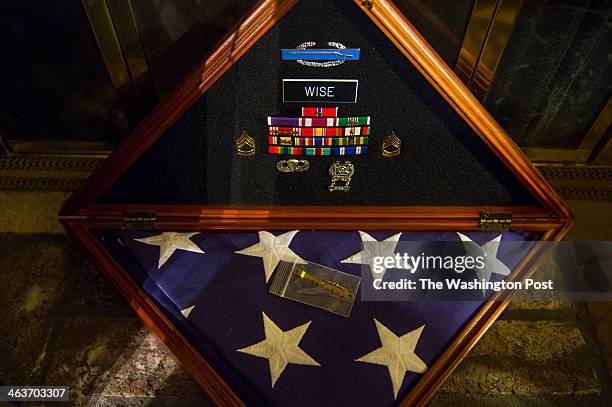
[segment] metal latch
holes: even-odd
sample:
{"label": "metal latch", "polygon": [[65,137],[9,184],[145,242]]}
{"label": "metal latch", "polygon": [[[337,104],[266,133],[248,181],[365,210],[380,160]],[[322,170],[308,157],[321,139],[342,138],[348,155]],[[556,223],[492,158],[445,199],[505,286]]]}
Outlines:
{"label": "metal latch", "polygon": [[486,231],[506,231],[511,229],[512,213],[508,212],[480,212],[480,226],[481,230]]}
{"label": "metal latch", "polygon": [[123,211],[123,220],[125,224],[125,229],[140,230],[148,230],[153,228],[156,222],[156,211]]}

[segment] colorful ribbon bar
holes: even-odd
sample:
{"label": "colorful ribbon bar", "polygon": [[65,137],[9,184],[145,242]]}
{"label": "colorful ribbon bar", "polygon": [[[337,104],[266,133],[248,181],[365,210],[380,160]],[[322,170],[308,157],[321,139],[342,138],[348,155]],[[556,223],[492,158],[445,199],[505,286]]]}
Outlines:
{"label": "colorful ribbon bar", "polygon": [[324,118],[316,118],[318,117],[310,118],[302,117],[298,118],[280,117],[268,117],[268,126],[309,127],[335,127],[358,126],[370,126],[370,119],[369,115],[364,117],[346,117],[338,118],[334,117]]}
{"label": "colorful ribbon bar", "polygon": [[297,137],[275,136],[270,136],[268,141],[270,145],[291,146],[352,146],[368,144],[368,137],[314,137]]}
{"label": "colorful ribbon bar", "polygon": [[338,107],[302,107],[302,116],[307,117],[337,117],[338,111]]}
{"label": "colorful ribbon bar", "polygon": [[288,136],[319,137],[365,136],[369,135],[369,126],[357,127],[295,127],[273,126],[269,126],[269,135],[274,136]]}
{"label": "colorful ribbon bar", "polygon": [[274,154],[301,155],[356,155],[365,154],[367,150],[367,146],[345,147],[323,147],[319,148],[315,147],[314,148],[274,146],[269,146],[268,149],[269,153]]}
{"label": "colorful ribbon bar", "polygon": [[320,49],[310,48],[308,49],[282,49],[281,52],[282,60],[295,60],[318,61],[349,60],[360,60],[360,49]]}

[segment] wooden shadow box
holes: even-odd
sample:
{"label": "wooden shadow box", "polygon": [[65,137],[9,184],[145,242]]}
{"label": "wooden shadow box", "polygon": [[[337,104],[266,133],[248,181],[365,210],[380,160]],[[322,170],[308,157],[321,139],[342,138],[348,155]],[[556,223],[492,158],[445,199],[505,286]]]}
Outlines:
{"label": "wooden shadow box", "polygon": [[[61,218],[69,233],[87,250],[148,327],[156,333],[218,405],[412,405],[426,402],[507,306],[507,292],[488,293],[478,302],[366,302],[358,297],[349,319],[268,294],[276,260],[292,255],[350,273],[360,273],[359,261],[343,261],[360,251],[362,240],[460,241],[458,232],[478,242],[532,241],[561,239],[571,224],[572,213],[516,145],[390,1],[306,0],[260,1],[164,102],[119,146],[63,208]],[[338,107],[338,117],[371,117],[367,153],[359,155],[294,157],[268,153],[268,117],[299,117],[303,106]],[[357,80],[356,100],[345,103],[283,102],[283,79]],[[294,50],[301,46],[315,49],[359,49],[359,59],[345,60],[334,66],[315,66],[281,58],[281,49]],[[355,166],[349,191],[328,191],[330,165],[337,160],[348,160]],[[511,272],[505,279],[515,281],[527,276],[541,253],[535,247],[506,262]],[[309,159],[307,171],[287,173],[276,170],[278,160]],[[255,155],[237,155],[235,141],[244,131],[255,140]],[[401,139],[401,153],[394,157],[382,156],[383,140],[392,132]]]}

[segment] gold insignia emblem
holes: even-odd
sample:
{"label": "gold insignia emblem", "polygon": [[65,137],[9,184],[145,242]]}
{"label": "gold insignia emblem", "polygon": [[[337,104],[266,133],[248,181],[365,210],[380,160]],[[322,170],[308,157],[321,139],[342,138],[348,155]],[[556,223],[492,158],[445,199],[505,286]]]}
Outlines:
{"label": "gold insignia emblem", "polygon": [[392,132],[383,140],[382,147],[382,155],[385,157],[394,157],[400,155],[401,149],[401,140],[396,136],[394,132]]}
{"label": "gold insignia emblem", "polygon": [[250,137],[246,131],[243,131],[240,136],[235,142],[238,156],[251,156],[255,155],[255,145],[256,147],[255,140],[251,137]]}

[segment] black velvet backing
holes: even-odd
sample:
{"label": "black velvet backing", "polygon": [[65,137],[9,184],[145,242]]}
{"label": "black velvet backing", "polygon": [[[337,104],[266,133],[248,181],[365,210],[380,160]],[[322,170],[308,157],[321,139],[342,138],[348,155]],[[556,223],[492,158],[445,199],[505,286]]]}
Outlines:
{"label": "black velvet backing", "polygon": [[[277,24],[271,29],[166,132],[101,198],[102,203],[178,204],[299,205],[493,205],[532,204],[535,200],[528,192],[498,160],[473,131],[371,21],[349,0],[302,0]],[[309,157],[310,169],[303,173],[280,173],[274,168],[277,160],[288,157],[267,154],[267,115],[299,115],[301,103],[282,103],[281,82],[282,78],[304,78],[359,79],[358,103],[339,105],[339,116],[371,115],[372,119],[372,134],[367,155],[347,157],[356,165],[350,192],[328,192],[329,179],[328,169],[335,157]],[[280,48],[293,48],[304,41],[315,41],[324,48],[327,41],[337,41],[351,48],[361,48],[361,59],[332,68],[305,67],[291,61],[281,62]],[[248,158],[238,157],[235,152],[234,141],[244,129],[257,141],[257,155]],[[398,158],[383,158],[380,151],[382,141],[393,130],[402,140],[402,153]]]}

